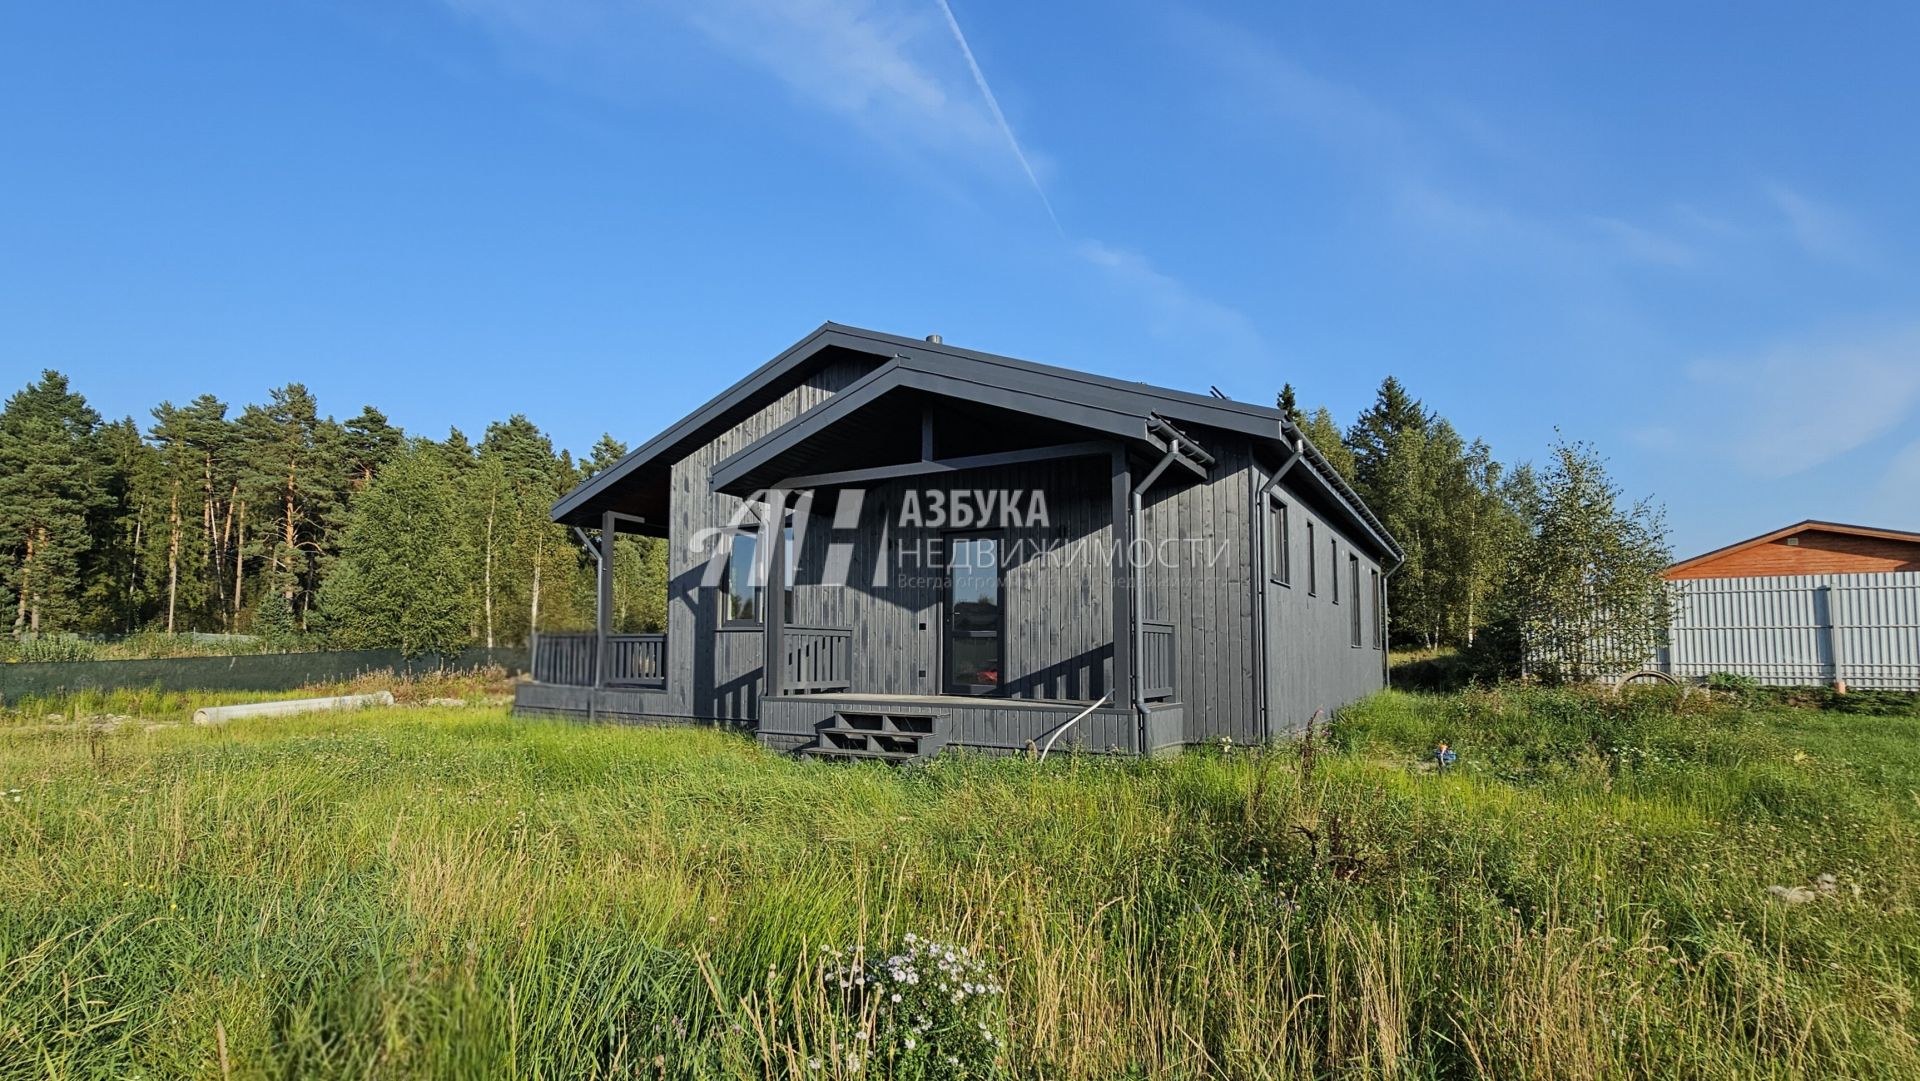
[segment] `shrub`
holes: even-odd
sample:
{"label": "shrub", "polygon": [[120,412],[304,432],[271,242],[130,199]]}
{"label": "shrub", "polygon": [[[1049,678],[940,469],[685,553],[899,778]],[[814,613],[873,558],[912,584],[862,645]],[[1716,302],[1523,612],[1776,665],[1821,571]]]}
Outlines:
{"label": "shrub", "polygon": [[98,651],[93,644],[75,635],[33,635],[18,639],[8,660],[20,663],[54,663],[88,661],[96,659]]}
{"label": "shrub", "polygon": [[1708,689],[1742,695],[1747,695],[1759,689],[1761,683],[1755,678],[1732,672],[1720,671],[1709,674],[1704,681]]}
{"label": "shrub", "polygon": [[[866,1063],[884,1067],[889,1076],[906,1078],[956,1079],[994,1076],[1006,1045],[999,1003],[1004,992],[984,961],[964,946],[943,943],[907,933],[894,950],[858,950],[842,963],[840,951],[832,951],[837,963],[827,970],[831,990],[837,990],[851,1031],[839,1042],[847,1061],[834,1064],[854,1074]],[[815,1069],[826,1064],[815,1058]]]}

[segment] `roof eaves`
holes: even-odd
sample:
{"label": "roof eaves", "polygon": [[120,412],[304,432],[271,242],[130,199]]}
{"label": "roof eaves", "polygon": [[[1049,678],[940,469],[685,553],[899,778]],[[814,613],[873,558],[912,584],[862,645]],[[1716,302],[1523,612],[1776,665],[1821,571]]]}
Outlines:
{"label": "roof eaves", "polygon": [[550,512],[550,520],[561,520],[624,477],[644,465],[770,382],[823,349],[848,337],[838,325],[828,321],[733,384],[662,432],[625,455],[612,465],[581,482],[555,502]]}

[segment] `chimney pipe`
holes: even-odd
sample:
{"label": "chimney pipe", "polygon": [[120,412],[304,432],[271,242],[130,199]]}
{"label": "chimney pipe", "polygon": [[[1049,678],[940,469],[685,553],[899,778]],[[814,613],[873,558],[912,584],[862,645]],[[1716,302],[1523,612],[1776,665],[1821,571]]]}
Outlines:
{"label": "chimney pipe", "polygon": [[928,334],[925,339],[928,343],[937,344],[941,344],[943,341],[941,334]]}

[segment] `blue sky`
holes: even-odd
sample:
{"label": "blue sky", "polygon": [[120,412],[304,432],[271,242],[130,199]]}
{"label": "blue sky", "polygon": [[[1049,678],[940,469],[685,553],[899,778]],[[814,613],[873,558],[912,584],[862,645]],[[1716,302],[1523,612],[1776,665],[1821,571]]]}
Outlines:
{"label": "blue sky", "polygon": [[1507,460],[1538,457],[1556,429],[1599,445],[1627,489],[1665,503],[1682,556],[1812,515],[1920,530],[1920,82],[1911,54],[1920,14],[1912,5],[1490,5],[1050,3],[913,0],[254,0],[244,3],[10,5],[0,17],[0,379],[9,391],[54,366],[115,417],[209,390],[239,404],[301,379],[342,417],[369,400],[424,435],[523,411],[577,451],[605,430],[637,443],[827,318],[1264,402],[1287,380],[1347,420],[1389,372]]}

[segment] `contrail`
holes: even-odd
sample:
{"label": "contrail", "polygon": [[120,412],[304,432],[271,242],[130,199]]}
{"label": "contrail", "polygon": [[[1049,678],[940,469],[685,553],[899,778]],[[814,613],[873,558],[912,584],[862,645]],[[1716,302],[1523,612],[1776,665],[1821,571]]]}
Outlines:
{"label": "contrail", "polygon": [[947,0],[936,0],[959,47],[971,71],[974,80],[993,116],[1043,204],[1050,219],[1063,237],[1064,231],[1047,195],[1011,127],[1004,115]]}

